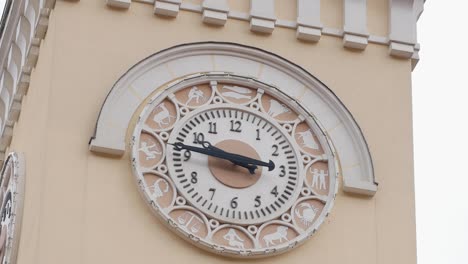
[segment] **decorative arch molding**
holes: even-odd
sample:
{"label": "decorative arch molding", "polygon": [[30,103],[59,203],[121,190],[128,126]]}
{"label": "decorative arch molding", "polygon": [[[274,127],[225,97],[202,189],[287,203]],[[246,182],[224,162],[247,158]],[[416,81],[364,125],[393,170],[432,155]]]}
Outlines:
{"label": "decorative arch molding", "polygon": [[201,42],[176,46],[159,52],[141,61],[124,74],[114,85],[108,95],[101,109],[97,122],[95,132],[90,141],[90,151],[119,156],[125,154],[127,129],[134,114],[142,103],[159,88],[159,92],[177,82],[209,72],[228,73],[232,75],[246,76],[276,87],[304,105],[317,119],[329,135],[335,146],[342,166],[344,190],[349,192],[370,195],[376,194],[377,186],[374,176],[371,157],[364,137],[358,125],[353,117],[343,104],[329,88],[305,70],[289,61],[274,54],[255,48],[231,43],[209,42]]}

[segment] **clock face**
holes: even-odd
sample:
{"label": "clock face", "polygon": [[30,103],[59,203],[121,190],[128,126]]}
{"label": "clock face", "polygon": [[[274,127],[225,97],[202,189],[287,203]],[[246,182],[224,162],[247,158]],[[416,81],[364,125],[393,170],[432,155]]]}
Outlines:
{"label": "clock face", "polygon": [[208,74],[184,80],[170,86],[152,99],[144,109],[135,128],[132,151],[134,172],[142,194],[155,213],[176,232],[198,246],[220,254],[244,257],[278,254],[296,246],[314,233],[325,218],[331,208],[336,191],[337,166],[332,145],[312,115],[294,100],[273,87],[244,77],[221,76]]}
{"label": "clock face", "polygon": [[267,166],[257,166],[253,173],[247,168],[237,165],[233,161],[188,150],[169,147],[166,154],[169,174],[177,176],[174,182],[176,187],[187,201],[195,206],[205,214],[222,221],[241,225],[262,223],[279,217],[290,208],[299,195],[302,187],[302,175],[300,165],[300,154],[293,146],[291,137],[285,129],[269,117],[247,107],[220,104],[199,109],[189,114],[182,119],[179,126],[173,130],[168,142],[181,142],[186,145],[204,148],[209,144],[224,151],[251,158],[265,162]]}

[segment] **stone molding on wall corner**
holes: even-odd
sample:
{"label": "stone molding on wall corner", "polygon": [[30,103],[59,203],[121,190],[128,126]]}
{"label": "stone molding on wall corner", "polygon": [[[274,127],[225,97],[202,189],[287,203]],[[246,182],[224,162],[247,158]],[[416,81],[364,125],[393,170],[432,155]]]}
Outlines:
{"label": "stone molding on wall corner", "polygon": [[41,42],[46,35],[51,10],[55,5],[55,0],[14,0],[10,9],[0,44],[0,81],[0,129],[1,133],[0,142],[0,156],[4,157],[12,139],[14,126],[20,115],[22,100],[24,95],[26,95],[29,88],[30,77],[32,69],[36,66],[39,55]]}
{"label": "stone molding on wall corner", "polygon": [[419,57],[418,53],[420,48],[417,42],[417,26],[416,28],[417,21],[423,11],[423,7],[425,0],[389,0],[389,54],[393,56],[405,59],[412,59],[412,65],[415,66]]}

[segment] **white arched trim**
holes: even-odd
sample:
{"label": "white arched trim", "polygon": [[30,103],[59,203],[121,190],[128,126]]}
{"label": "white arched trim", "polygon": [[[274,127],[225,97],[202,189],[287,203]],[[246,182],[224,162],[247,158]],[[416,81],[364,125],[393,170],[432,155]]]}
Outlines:
{"label": "white arched trim", "polygon": [[366,142],[359,127],[350,113],[333,92],[317,79],[300,67],[274,54],[255,48],[230,43],[205,42],[176,46],[157,53],[143,60],[133,67],[114,84],[103,105],[97,121],[95,133],[90,142],[90,151],[120,156],[126,152],[126,133],[133,115],[137,109],[158,87],[167,86],[190,75],[211,72],[226,72],[251,77],[278,88],[305,106],[321,123],[336,147],[342,167],[345,191],[369,195],[373,195],[378,187],[375,183],[371,158]]}

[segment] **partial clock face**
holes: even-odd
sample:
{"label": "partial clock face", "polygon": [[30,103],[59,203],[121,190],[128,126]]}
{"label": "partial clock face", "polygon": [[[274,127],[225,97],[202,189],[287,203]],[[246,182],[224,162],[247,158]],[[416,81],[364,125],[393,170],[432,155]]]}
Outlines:
{"label": "partial clock face", "polygon": [[244,77],[221,76],[208,74],[178,82],[153,98],[144,109],[134,132],[132,149],[134,172],[143,196],[154,211],[170,228],[196,245],[219,254],[244,257],[278,254],[296,246],[314,233],[325,218],[331,208],[336,191],[337,166],[331,143],[311,114],[302,106],[273,87]]}
{"label": "partial clock face", "polygon": [[16,262],[16,255],[18,247],[20,226],[21,222],[22,208],[23,182],[23,176],[20,170],[21,163],[18,156],[15,154],[10,154],[7,159],[3,167],[0,179],[0,202],[1,206],[0,213],[0,264]]}

